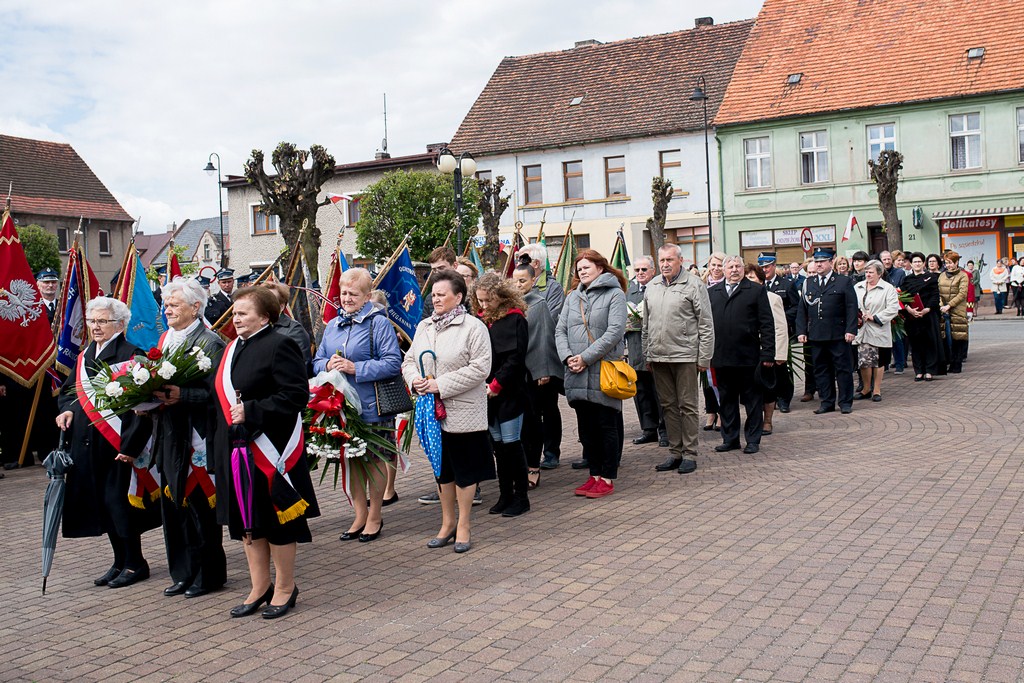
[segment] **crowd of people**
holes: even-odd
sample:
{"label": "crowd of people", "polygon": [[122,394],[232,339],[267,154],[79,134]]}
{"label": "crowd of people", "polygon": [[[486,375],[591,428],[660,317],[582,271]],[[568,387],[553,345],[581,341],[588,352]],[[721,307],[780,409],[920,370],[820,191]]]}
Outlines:
{"label": "crowd of people", "polygon": [[[400,380],[413,396],[434,395],[442,455],[435,488],[418,500],[441,505],[439,529],[425,546],[465,553],[473,547],[472,517],[482,482],[497,479],[498,495],[488,513],[512,519],[528,512],[543,471],[559,467],[563,432],[560,395],[575,414],[582,458],[571,465],[587,473],[573,494],[592,500],[615,494],[625,439],[622,393],[609,389],[609,377],[627,360],[640,430],[633,444],[656,443],[668,453],[653,469],[687,475],[699,467],[698,431],[721,432],[715,451],[756,454],[794,398],[802,375],[805,402],[820,398],[815,414],[852,412],[855,400],[881,401],[884,373],[902,374],[910,361],[917,382],[963,371],[977,282],[972,268],[960,269],[960,254],[855,253],[850,261],[820,247],[807,262],[780,269],[775,252],[761,252],[755,264],[725,253],[712,253],[704,270],[684,266],[682,251],[672,243],[633,261],[631,279],[592,248],[578,251],[567,291],[545,270],[545,247],[533,243],[520,250],[511,278],[478,269],[445,246],[432,251],[424,314],[411,340],[403,346],[366,269],[352,267],[340,275],[339,311],[314,347],[306,330],[285,314],[289,288],[279,284],[235,289],[231,271],[218,273],[219,292],[209,295],[209,282],[178,278],[160,288],[169,328],[159,341],[162,350],[203,347],[216,368],[207,377],[157,390],[156,405],[115,417],[96,410],[90,381],[100,362],[112,365],[146,353],[124,338],[132,314],[122,302],[104,296],[89,301],[85,320],[91,340],[59,397],[55,426],[70,433],[72,460],[63,523],[65,537],[108,536],[114,559],[95,585],[120,588],[150,578],[140,536],[162,525],[171,584],[163,594],[195,598],[223,587],[227,577],[222,528],[244,547],[251,587],[230,617],[281,617],[297,604],[297,546],[312,541],[308,521],[320,514],[301,438],[311,375],[331,370],[345,375],[358,396],[360,416],[379,436],[394,443],[395,417],[380,409],[378,383]],[[396,502],[396,453],[372,447],[352,464],[348,487],[354,516],[339,541],[373,542],[384,533],[383,508]],[[151,457],[161,478],[156,507],[132,501],[140,463]],[[229,313],[237,338],[226,344],[208,325]],[[1006,264],[1008,284],[1020,268]]]}

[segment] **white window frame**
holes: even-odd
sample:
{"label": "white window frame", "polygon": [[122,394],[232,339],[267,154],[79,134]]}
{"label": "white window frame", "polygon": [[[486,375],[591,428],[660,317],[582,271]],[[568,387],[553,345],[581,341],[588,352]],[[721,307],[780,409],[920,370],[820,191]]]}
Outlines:
{"label": "white window frame", "polygon": [[[112,254],[112,250],[110,240],[110,231],[102,229],[97,232],[97,246],[99,255],[104,256],[108,256]],[[106,250],[103,249],[104,236],[105,236],[106,246]]]}
{"label": "white window frame", "polygon": [[211,246],[209,242],[204,242],[203,247],[203,261],[212,261],[212,250]]}
{"label": "white window frame", "polygon": [[[980,111],[951,114],[948,117],[948,124],[950,151],[950,171],[962,171],[979,169],[983,167],[983,144],[981,115]],[[964,166],[957,166],[957,155],[955,147],[955,140],[963,140],[964,150]],[[972,164],[971,154],[972,150],[971,143],[973,139],[977,147],[974,151],[976,155],[976,162]],[[977,116],[977,128],[969,128],[971,116]],[[954,130],[954,121],[961,121],[962,130]]]}
{"label": "white window frame", "polygon": [[[806,185],[826,183],[830,180],[828,145],[828,136],[827,129],[799,132],[799,143],[801,184]],[[810,167],[805,167],[805,159],[809,159],[811,163]],[[813,171],[813,177],[805,173],[806,170]]]}
{"label": "white window frame", "polygon": [[[872,124],[866,126],[867,151],[869,160],[877,162],[880,152],[884,150],[896,150],[896,126],[895,122],[884,122],[886,123]],[[892,127],[892,132],[891,136],[885,136],[885,127]],[[878,135],[873,137],[873,131],[878,131]],[[877,153],[872,151],[875,146],[878,150]]]}
{"label": "white window frame", "polygon": [[1017,131],[1018,141],[1018,163],[1024,164],[1024,107],[1018,107],[1016,110]]}
{"label": "white window frame", "polygon": [[249,220],[250,236],[262,236],[279,234],[280,229],[278,216],[273,214],[265,213],[267,224],[273,228],[268,231],[261,231],[257,232],[255,228],[255,222],[256,208],[263,206],[261,203],[251,203],[249,206]]}
{"label": "white window frame", "polygon": [[[659,172],[661,177],[672,182],[673,190],[673,194],[678,194],[683,192],[683,170],[681,149],[671,149],[658,151],[659,159]],[[666,155],[677,155],[677,160],[666,160]]]}
{"label": "white window frame", "polygon": [[[744,166],[743,164],[746,189],[763,189],[772,187],[771,140],[769,135],[743,139]],[[756,178],[752,178],[750,165],[753,161],[754,165]],[[747,143],[756,143],[756,150],[750,151]]]}

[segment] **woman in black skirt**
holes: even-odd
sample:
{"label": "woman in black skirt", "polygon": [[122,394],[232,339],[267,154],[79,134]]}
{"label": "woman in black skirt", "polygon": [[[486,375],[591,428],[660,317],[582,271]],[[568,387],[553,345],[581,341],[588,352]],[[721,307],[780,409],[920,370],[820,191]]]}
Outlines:
{"label": "woman in black skirt", "polygon": [[[281,310],[276,295],[264,287],[252,287],[236,291],[233,296],[233,325],[239,337],[225,349],[215,380],[219,423],[215,436],[217,503],[217,520],[228,527],[231,539],[243,540],[252,586],[244,603],[230,610],[232,618],[253,615],[263,603],[268,603],[261,616],[269,619],[283,616],[294,605],[299,591],[295,583],[296,544],[312,541],[307,520],[320,515],[302,445],[302,412],[309,398],[305,361],[298,346],[291,339],[272,330]],[[233,450],[247,445],[250,463],[246,464]],[[271,582],[271,562],[277,579]]]}
{"label": "woman in black skirt", "polygon": [[926,256],[918,251],[910,255],[912,271],[904,280],[902,291],[919,297],[921,306],[916,308],[913,304],[904,307],[906,336],[911,348],[915,377],[915,381],[931,381],[936,374],[940,374],[943,356],[942,347],[939,335],[938,313],[940,305],[938,282],[939,274],[926,271]]}

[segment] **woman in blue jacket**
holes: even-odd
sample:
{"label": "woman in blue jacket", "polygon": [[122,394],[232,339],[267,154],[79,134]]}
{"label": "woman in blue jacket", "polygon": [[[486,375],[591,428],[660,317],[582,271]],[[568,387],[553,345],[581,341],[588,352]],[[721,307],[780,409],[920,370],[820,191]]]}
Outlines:
{"label": "woman in blue jacket", "polygon": [[[361,416],[366,422],[379,425],[382,429],[381,435],[393,440],[393,416],[378,414],[374,383],[400,375],[402,358],[396,334],[382,307],[370,301],[372,278],[364,268],[351,268],[340,275],[340,314],[328,324],[313,362],[314,373],[332,369],[343,373],[357,392],[361,406]],[[376,540],[383,527],[381,508],[386,478],[386,468],[395,466],[393,454],[381,456],[368,454],[350,460],[352,475],[350,488],[355,517],[349,529],[339,537],[343,541],[358,539],[361,543]],[[382,464],[382,456],[389,464]]]}

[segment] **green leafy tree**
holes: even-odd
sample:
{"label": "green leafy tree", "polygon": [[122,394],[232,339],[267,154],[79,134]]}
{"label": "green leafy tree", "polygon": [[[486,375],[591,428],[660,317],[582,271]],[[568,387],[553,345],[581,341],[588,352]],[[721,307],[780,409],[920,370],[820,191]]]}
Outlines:
{"label": "green leafy tree", "polygon": [[[385,174],[383,178],[366,189],[360,199],[360,218],[356,225],[358,250],[362,254],[373,258],[378,262],[386,262],[408,232],[411,256],[415,260],[423,260],[435,248],[442,245],[454,227],[455,210],[452,174],[443,175],[427,171],[407,171],[399,170]],[[476,235],[480,218],[479,204],[481,195],[475,178],[463,178],[463,239]]]}
{"label": "green leafy tree", "polygon": [[48,267],[53,269],[59,273],[61,269],[61,260],[56,235],[50,233],[36,223],[24,226],[18,226],[17,230],[27,259],[33,273]]}
{"label": "green leafy tree", "polygon": [[505,180],[504,176],[499,175],[495,178],[493,183],[488,179],[479,180],[478,185],[481,195],[479,202],[485,237],[485,243],[480,253],[481,259],[485,268],[495,268],[498,262],[499,248],[499,228],[501,216],[508,207],[510,195],[502,197],[501,193]]}
{"label": "green leafy tree", "polygon": [[[322,233],[316,225],[316,215],[319,207],[328,204],[329,200],[318,202],[317,197],[325,181],[334,175],[335,159],[321,145],[312,145],[308,151],[299,149],[292,143],[281,142],[272,154],[271,162],[276,174],[268,175],[264,169],[264,155],[262,150],[254,149],[244,166],[244,177],[259,190],[265,213],[278,216],[281,234],[284,240],[286,253],[296,243],[303,221],[308,221],[306,230],[302,238],[302,247],[313,279],[318,279],[318,257]],[[287,262],[287,254],[283,260]]]}

